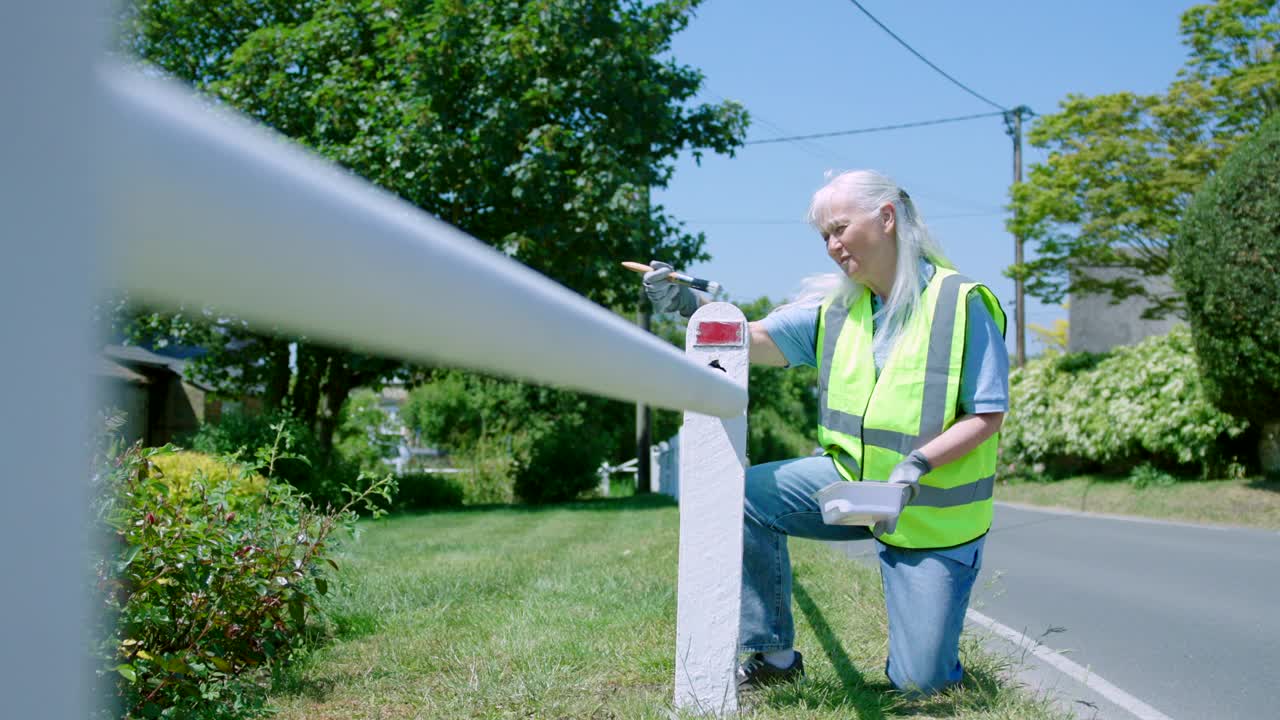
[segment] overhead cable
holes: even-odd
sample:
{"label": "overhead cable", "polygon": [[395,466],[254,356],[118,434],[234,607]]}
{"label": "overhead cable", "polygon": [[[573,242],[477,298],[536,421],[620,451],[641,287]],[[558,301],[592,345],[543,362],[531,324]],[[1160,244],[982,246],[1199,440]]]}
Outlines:
{"label": "overhead cable", "polygon": [[899,124],[813,134],[745,141],[743,145],[753,145],[797,141],[839,136],[861,134],[942,124],[996,116],[1006,115],[1004,111],[984,113]]}
{"label": "overhead cable", "polygon": [[1009,109],[993,101],[978,93],[944,71],[917,51],[880,21],[856,0],[850,0],[856,7],[896,41],[931,68],[968,93],[988,104],[1001,110],[1007,112]]}

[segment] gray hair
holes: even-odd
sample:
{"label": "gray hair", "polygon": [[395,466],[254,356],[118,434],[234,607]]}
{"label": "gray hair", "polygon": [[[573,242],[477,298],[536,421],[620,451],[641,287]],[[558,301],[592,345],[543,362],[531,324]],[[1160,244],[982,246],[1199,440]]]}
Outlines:
{"label": "gray hair", "polygon": [[[887,203],[895,207],[895,239],[897,243],[897,261],[890,295],[877,314],[874,345],[877,350],[892,348],[905,326],[917,310],[924,287],[919,265],[923,259],[940,268],[954,268],[933,237],[910,196],[889,177],[871,170],[855,170],[837,174],[829,173],[827,183],[813,194],[806,221],[821,232],[833,218],[835,206],[850,204],[859,211],[873,216]],[[840,272],[807,277],[798,296],[788,306],[815,304],[830,297],[851,296],[862,287]]]}

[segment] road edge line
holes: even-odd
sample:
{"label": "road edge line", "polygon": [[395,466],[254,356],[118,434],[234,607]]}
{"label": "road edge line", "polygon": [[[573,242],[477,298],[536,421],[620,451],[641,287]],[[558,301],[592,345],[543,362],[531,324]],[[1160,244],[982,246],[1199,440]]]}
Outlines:
{"label": "road edge line", "polygon": [[1114,513],[1109,513],[1070,509],[1056,506],[1044,506],[1021,502],[997,500],[993,504],[1020,510],[1049,514],[1126,521],[1140,523],[1210,530],[1234,530],[1251,531],[1267,534],[1280,534],[1280,530],[1262,527],[1216,523],[1199,523],[1190,521],[1147,517]]}
{"label": "road edge line", "polygon": [[986,629],[1021,648],[1028,650],[1038,658],[1142,720],[1171,720],[1173,719],[1114,685],[1088,669],[1068,659],[1060,653],[993,619],[973,609],[967,609],[966,619]]}

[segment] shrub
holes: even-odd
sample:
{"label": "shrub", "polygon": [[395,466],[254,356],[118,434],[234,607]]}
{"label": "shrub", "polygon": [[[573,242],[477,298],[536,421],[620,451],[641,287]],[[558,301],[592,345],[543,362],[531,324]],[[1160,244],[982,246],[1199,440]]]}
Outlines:
{"label": "shrub", "polygon": [[486,502],[505,502],[514,497],[533,504],[569,500],[599,484],[594,470],[623,444],[622,436],[629,438],[633,426],[629,406],[565,391],[457,371],[439,372],[433,381],[413,390],[402,412],[403,421],[429,442],[452,452],[460,467],[470,466],[476,470],[465,482],[473,484],[466,497],[487,497]]}
{"label": "shrub", "polygon": [[225,458],[220,459],[208,454],[190,451],[176,451],[154,455],[150,459],[153,468],[160,472],[155,476],[168,486],[170,495],[175,499],[185,500],[191,495],[210,485],[230,484],[230,494],[235,497],[262,495],[266,491],[269,480],[258,473],[244,473],[242,464]]}
{"label": "shrub", "polygon": [[358,389],[351,394],[342,406],[334,436],[334,451],[346,464],[370,475],[382,475],[388,471],[388,464],[383,460],[394,455],[394,449],[400,439],[397,435],[383,435],[382,429],[389,419],[386,413],[380,407],[378,394],[368,389]]}
{"label": "shrub", "polygon": [[[261,414],[227,413],[216,423],[205,423],[184,442],[194,450],[210,455],[233,455],[247,448],[271,447],[279,426],[291,439],[292,455],[277,459],[269,474],[270,478],[284,481],[306,494],[317,504],[340,505],[344,503],[343,486],[357,486],[361,482],[358,462],[350,462],[338,455],[325,453],[311,428],[285,411],[274,411]],[[264,464],[255,468],[260,472],[266,472]]]}
{"label": "shrub", "polygon": [[1112,353],[1096,353],[1084,351],[1065,353],[1056,357],[1054,364],[1056,370],[1067,373],[1075,373],[1092,369],[1105,360],[1111,357]]}
{"label": "shrub", "polygon": [[[261,713],[265,699],[264,674],[291,656],[303,642],[308,613],[316,609],[317,598],[328,592],[335,530],[353,530],[357,505],[367,506],[374,495],[389,496],[388,480],[373,485],[362,493],[352,492],[347,503],[338,511],[318,512],[286,483],[265,482],[248,466],[230,459],[212,464],[198,455],[173,456],[174,448],[148,449],[137,446],[109,454],[94,477],[93,516],[105,542],[99,543],[91,564],[96,578],[97,624],[93,646],[104,697],[114,696],[117,708],[97,711],[97,717],[242,718]],[[284,437],[280,424],[275,444],[256,457],[270,471]]]}
{"label": "shrub", "polygon": [[1118,348],[1090,369],[1062,371],[1061,356],[1051,355],[1031,361],[1010,373],[1011,408],[1001,433],[1002,469],[1021,475],[1035,475],[1038,463],[1059,469],[1101,468],[1124,471],[1144,462],[1172,468],[1198,467],[1203,475],[1219,474],[1232,459],[1220,451],[1222,440],[1240,435],[1248,424],[1214,408],[1206,396],[1191,349],[1189,330],[1181,324],[1165,336],[1149,338],[1134,346]]}
{"label": "shrub", "polygon": [[1259,424],[1280,419],[1280,303],[1275,302],[1280,276],[1280,115],[1276,115],[1236,148],[1216,175],[1203,185],[1189,207],[1171,247],[1172,271],[1177,286],[1183,293],[1208,396],[1221,409]]}
{"label": "shrub", "polygon": [[455,480],[453,475],[430,473],[408,473],[397,477],[397,491],[395,497],[391,500],[390,507],[397,511],[430,509],[457,506],[463,504],[463,491],[460,483]]}
{"label": "shrub", "polygon": [[464,505],[493,504],[507,504],[514,501],[515,475],[515,460],[505,447],[483,442],[467,452],[455,455],[453,461],[459,473],[407,473],[397,478],[398,489],[391,506],[398,510],[415,510]]}
{"label": "shrub", "polygon": [[811,367],[785,368],[754,366],[749,369],[749,386],[751,398],[748,421],[747,454],[751,463],[756,464],[810,455],[818,445],[816,437],[817,411],[817,370]]}

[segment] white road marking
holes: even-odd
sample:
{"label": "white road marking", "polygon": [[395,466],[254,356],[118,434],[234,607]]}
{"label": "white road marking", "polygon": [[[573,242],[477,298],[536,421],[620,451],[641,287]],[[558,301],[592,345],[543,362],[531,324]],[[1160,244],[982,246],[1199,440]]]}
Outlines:
{"label": "white road marking", "polygon": [[1004,501],[995,501],[995,505],[1025,511],[1057,515],[1103,519],[1209,530],[1219,530],[1226,531],[1239,530],[1269,534],[1280,534],[1280,531],[1248,526],[1216,523],[1182,521],[1118,514],[1083,511],[1057,507],[1041,506],[1023,503]]}
{"label": "white road marking", "polygon": [[1112,684],[1090,670],[1068,659],[1058,652],[1008,627],[973,609],[968,609],[966,615],[968,620],[1029,651],[1048,664],[1101,695],[1109,701],[1131,713],[1140,720],[1172,720],[1171,718]]}

